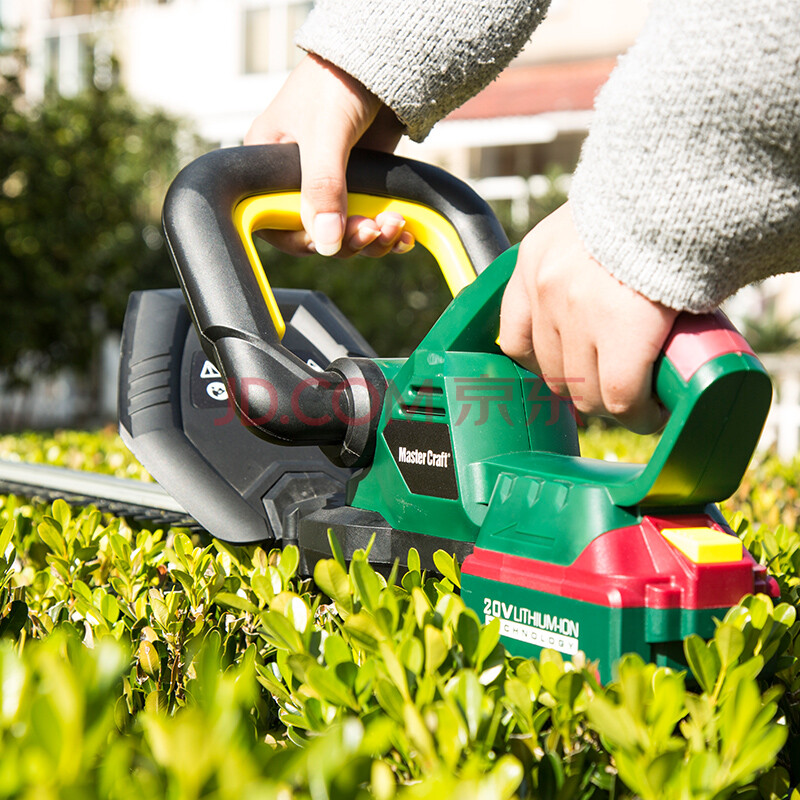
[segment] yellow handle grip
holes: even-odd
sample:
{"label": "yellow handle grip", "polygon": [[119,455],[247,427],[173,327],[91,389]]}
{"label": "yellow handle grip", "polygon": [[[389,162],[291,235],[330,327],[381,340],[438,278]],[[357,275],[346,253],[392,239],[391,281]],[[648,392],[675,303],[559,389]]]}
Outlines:
{"label": "yellow handle grip", "polygon": [[[424,205],[406,200],[350,192],[348,196],[348,215],[372,218],[385,211],[398,212],[406,221],[405,229],[413,235],[416,241],[431,253],[439,265],[450,291],[454,296],[475,279],[477,273],[454,226],[441,214]],[[238,203],[234,210],[234,221],[276,330],[281,338],[285,331],[285,325],[253,240],[253,232],[263,229],[284,230],[302,230],[300,218],[300,192],[283,192],[249,197]]]}

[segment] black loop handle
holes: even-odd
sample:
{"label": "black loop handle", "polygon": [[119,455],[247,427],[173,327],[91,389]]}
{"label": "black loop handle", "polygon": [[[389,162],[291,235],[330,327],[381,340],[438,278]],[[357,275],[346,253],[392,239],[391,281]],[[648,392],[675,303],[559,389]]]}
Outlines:
{"label": "black loop handle", "polygon": [[[298,148],[292,143],[223,149],[204,155],[179,172],[166,195],[162,222],[169,250],[204,351],[220,369],[228,384],[230,394],[243,421],[264,438],[295,444],[344,445],[339,461],[355,466],[370,458],[370,437],[354,435],[348,420],[377,419],[383,392],[367,393],[374,408],[359,407],[359,399],[366,393],[348,389],[355,363],[319,372],[299,359],[283,346],[234,220],[235,209],[245,198],[300,190],[300,164]],[[451,224],[477,274],[509,246],[504,231],[486,202],[464,183],[434,166],[382,153],[356,150],[352,152],[347,172],[348,191],[369,195],[407,200],[431,208]],[[365,367],[362,381],[375,381],[375,371]],[[356,454],[349,443],[366,439]],[[349,415],[342,415],[343,399]]]}

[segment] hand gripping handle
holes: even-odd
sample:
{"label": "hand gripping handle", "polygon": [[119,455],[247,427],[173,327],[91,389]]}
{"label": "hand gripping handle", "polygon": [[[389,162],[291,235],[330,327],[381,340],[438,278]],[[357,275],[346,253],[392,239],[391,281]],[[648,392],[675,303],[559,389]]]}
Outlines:
{"label": "hand gripping handle", "polygon": [[[299,229],[300,160],[296,145],[285,144],[223,149],[205,155],[186,167],[174,180],[164,201],[163,224],[169,250],[204,350],[221,370],[241,419],[262,437],[287,443],[324,445],[335,461],[349,466],[368,462],[385,386],[379,369],[366,359],[340,359],[322,372],[308,366],[281,344],[284,324],[252,242],[252,231],[266,227]],[[509,245],[506,236],[487,204],[464,183],[436,167],[384,154],[353,150],[348,167],[349,213],[373,216],[384,210],[396,210],[407,219],[406,228],[437,258],[454,295]]]}
{"label": "hand gripping handle", "polygon": [[654,374],[654,393],[671,414],[651,459],[635,480],[609,488],[616,505],[660,506],[702,504],[723,500],[736,492],[760,437],[771,403],[772,389],[770,378],[744,338],[720,311],[710,314],[679,314],[665,344]]}
{"label": "hand gripping handle", "polygon": [[[699,315],[679,314],[654,369],[654,394],[671,414],[650,461],[633,476],[629,470],[608,473],[607,488],[615,505],[658,507],[702,505],[727,498],[737,489],[760,436],[770,406],[772,391],[769,376],[746,342],[721,312]],[[495,343],[502,295],[516,263],[517,248],[511,248],[451,303],[420,345],[420,349],[435,351],[477,351],[497,350]]]}

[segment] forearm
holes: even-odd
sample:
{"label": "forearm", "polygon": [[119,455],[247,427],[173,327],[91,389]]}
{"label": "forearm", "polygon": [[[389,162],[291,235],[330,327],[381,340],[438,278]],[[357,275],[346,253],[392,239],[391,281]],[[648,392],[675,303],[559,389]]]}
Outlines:
{"label": "forearm", "polygon": [[800,268],[800,6],[795,0],[778,0],[767,5],[759,0],[721,0],[714,2],[656,0],[649,20],[633,49],[624,57],[597,99],[595,116],[573,182],[570,199],[577,230],[592,255],[619,280],[649,298],[674,308],[703,311],[714,307],[740,287],[756,279]]}
{"label": "forearm", "polygon": [[401,0],[389,3],[372,0],[319,0],[297,38],[299,46],[324,58],[356,78],[393,110],[412,139],[421,142],[435,123],[490,83],[521,49],[544,16],[550,0]]}

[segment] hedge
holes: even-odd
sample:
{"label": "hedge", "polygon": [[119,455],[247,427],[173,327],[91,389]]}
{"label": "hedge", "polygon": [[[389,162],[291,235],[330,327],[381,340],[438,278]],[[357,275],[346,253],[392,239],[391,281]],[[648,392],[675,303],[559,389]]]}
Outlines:
{"label": "hedge", "polygon": [[[384,578],[372,569],[365,551],[346,566],[341,556],[319,563],[312,580],[296,576],[298,551],[232,547],[185,531],[146,528],[58,501],[49,506],[11,495],[0,501],[0,797],[47,798],[421,798],[630,798],[799,798],[800,628],[796,617],[800,539],[794,527],[795,469],[764,455],[753,467],[747,485],[724,510],[747,545],[778,579],[782,596],[777,604],[764,596],[747,596],[721,620],[711,643],[692,636],[683,643],[690,671],[674,672],[629,655],[620,662],[614,682],[599,686],[592,664],[545,651],[538,661],[509,657],[499,640],[497,623],[485,626],[458,596],[459,566],[442,552],[437,557],[438,579],[420,572],[412,551],[409,571]],[[111,435],[63,434],[20,437],[17,452],[25,459],[77,464],[76,451],[90,453],[86,466],[99,469],[97,457],[123,475],[142,474]],[[591,430],[585,448],[602,452],[617,447],[620,434]],[[11,439],[1,438],[0,453],[8,458]]]}

